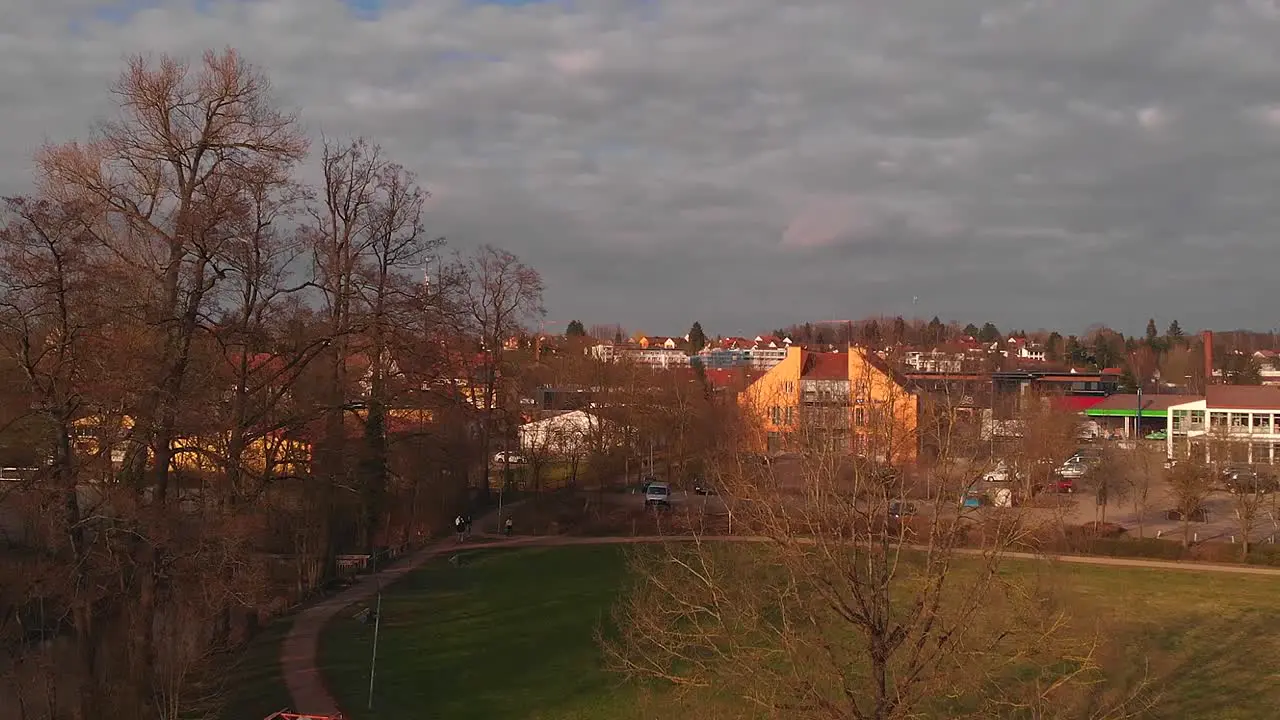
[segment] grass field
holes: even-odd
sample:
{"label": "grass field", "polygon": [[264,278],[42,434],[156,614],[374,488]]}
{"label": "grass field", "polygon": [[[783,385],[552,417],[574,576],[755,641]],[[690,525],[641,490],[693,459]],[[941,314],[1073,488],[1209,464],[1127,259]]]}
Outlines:
{"label": "grass field", "polygon": [[250,642],[225,673],[226,703],[220,716],[224,720],[260,720],[271,713],[291,707],[291,701],[281,676],[280,659],[281,644],[291,625],[291,618],[282,618],[272,623]]}
{"label": "grass field", "polygon": [[[636,691],[602,670],[593,635],[624,580],[623,551],[616,547],[590,546],[471,553],[460,568],[443,561],[410,576],[384,597],[374,714],[366,711],[372,628],[350,619],[356,608],[339,616],[323,637],[320,657],[329,683],[352,718],[388,717],[529,720],[570,720],[639,717]],[[1136,673],[1153,656],[1162,696],[1155,717],[1209,720],[1274,719],[1280,697],[1280,579],[1261,577],[1068,565],[1060,568],[1061,580],[1090,612],[1104,615],[1108,626],[1123,633],[1125,653]]]}

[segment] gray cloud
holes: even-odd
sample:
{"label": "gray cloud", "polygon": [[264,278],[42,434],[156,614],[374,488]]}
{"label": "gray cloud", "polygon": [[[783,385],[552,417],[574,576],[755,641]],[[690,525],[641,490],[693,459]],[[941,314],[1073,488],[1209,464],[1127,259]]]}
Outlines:
{"label": "gray cloud", "polygon": [[1271,0],[807,0],[781,4],[771,0],[609,0],[502,7],[461,0],[386,0],[380,13],[357,16],[336,0],[199,0],[119,3],[108,13],[89,0],[9,0],[0,52],[0,193],[28,189],[31,152],[43,141],[83,137],[94,119],[112,113],[107,87],[127,54],[236,46],[271,75],[282,102],[299,107],[308,130],[335,136],[368,134],[413,170],[435,192],[434,229],[461,247],[493,242],[522,255],[547,275],[549,315],[675,333],[699,318],[711,332],[748,332],[789,322],[883,312],[918,313],[1011,326],[1083,328],[1096,320],[1139,331],[1149,315],[1194,326],[1272,326],[1270,280],[1280,228],[1271,197],[1280,179],[1280,12]]}

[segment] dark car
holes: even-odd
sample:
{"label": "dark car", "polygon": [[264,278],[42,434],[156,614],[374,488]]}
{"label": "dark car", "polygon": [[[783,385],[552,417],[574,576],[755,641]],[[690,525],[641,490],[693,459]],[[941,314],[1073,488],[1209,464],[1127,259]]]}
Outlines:
{"label": "dark car", "polygon": [[915,515],[917,512],[917,508],[915,504],[910,502],[895,501],[890,502],[888,509],[888,515],[892,518],[898,519]]}
{"label": "dark car", "polygon": [[703,479],[695,479],[694,486],[695,493],[699,495],[714,495],[718,494],[718,490],[710,483]]}
{"label": "dark car", "polygon": [[1230,493],[1243,495],[1248,494],[1267,494],[1275,491],[1277,484],[1276,479],[1268,475],[1263,474],[1251,469],[1240,469],[1226,476],[1224,483],[1226,488]]}

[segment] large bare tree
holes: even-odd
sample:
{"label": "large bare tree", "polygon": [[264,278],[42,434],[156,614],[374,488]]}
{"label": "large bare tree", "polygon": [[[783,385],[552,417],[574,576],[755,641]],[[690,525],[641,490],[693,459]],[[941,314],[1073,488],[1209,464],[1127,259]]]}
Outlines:
{"label": "large bare tree", "polygon": [[506,341],[520,331],[524,323],[545,313],[543,302],[544,285],[540,274],[510,252],[486,245],[464,257],[459,257],[458,262],[464,281],[461,300],[469,331],[479,339],[482,360],[473,397],[478,395],[481,418],[481,445],[484,457],[482,491],[487,498],[490,491],[490,455],[495,427],[498,421],[511,422],[511,409],[500,402],[503,351]]}
{"label": "large bare tree", "polygon": [[[737,528],[756,542],[673,542],[632,555],[635,585],[615,610],[616,634],[601,636],[611,667],[630,676],[656,682],[678,701],[661,710],[682,716],[891,719],[933,714],[949,717],[1119,717],[1131,708],[1132,693],[1098,694],[1089,686],[1099,670],[1092,631],[1073,618],[1033,566],[1009,573],[1005,553],[1030,543],[1031,515],[1021,508],[964,509],[956,500],[957,477],[967,465],[939,457],[932,473],[912,473],[908,461],[881,462],[853,456],[841,442],[810,442],[792,459],[761,466],[728,442],[714,460],[719,485]],[[878,410],[857,427],[874,435],[863,447],[903,447],[915,442],[910,425],[901,421],[911,397],[880,398]],[[740,424],[749,438],[756,434],[749,419]]]}
{"label": "large bare tree", "polygon": [[114,89],[122,114],[102,124],[90,142],[46,146],[38,156],[40,192],[54,204],[74,203],[92,240],[112,262],[100,268],[102,281],[115,283],[107,304],[117,331],[115,346],[141,350],[119,379],[130,388],[121,394],[129,421],[128,445],[120,476],[133,491],[134,527],[125,582],[132,596],[127,611],[134,630],[127,635],[130,676],[118,693],[131,699],[137,715],[167,715],[154,682],[166,661],[162,645],[174,642],[172,636],[156,637],[177,610],[175,563],[184,552],[173,544],[175,497],[172,477],[177,441],[184,432],[184,417],[191,414],[193,348],[215,312],[231,253],[240,239],[238,222],[255,200],[286,184],[293,167],[308,147],[290,114],[277,109],[265,78],[233,51],[206,54],[195,67],[167,57],[154,62],[133,58]]}
{"label": "large bare tree", "polygon": [[90,717],[97,700],[97,687],[83,678],[93,678],[98,672],[92,629],[93,606],[101,599],[91,561],[93,536],[86,530],[78,489],[82,477],[82,461],[75,452],[76,422],[83,414],[85,375],[91,372],[88,336],[102,319],[93,270],[94,245],[85,225],[86,218],[77,206],[17,198],[6,201],[10,224],[0,231],[0,349],[22,374],[36,420],[43,429],[38,447],[51,459],[40,481],[40,506],[48,505],[50,525],[56,529],[47,536],[47,549],[70,574],[65,590],[77,640],[75,677],[81,679],[75,711],[79,717]]}

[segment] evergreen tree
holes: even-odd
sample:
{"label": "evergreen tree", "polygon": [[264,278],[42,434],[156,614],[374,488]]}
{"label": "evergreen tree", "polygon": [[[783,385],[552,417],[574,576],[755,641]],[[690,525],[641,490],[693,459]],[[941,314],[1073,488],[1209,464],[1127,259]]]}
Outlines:
{"label": "evergreen tree", "polygon": [[578,320],[571,320],[566,327],[565,335],[569,337],[585,337],[587,333],[582,322]]}
{"label": "evergreen tree", "polygon": [[869,347],[878,347],[881,339],[879,326],[876,320],[870,320],[863,326],[863,343]]}
{"label": "evergreen tree", "polygon": [[983,342],[988,343],[999,341],[1001,338],[1000,330],[991,322],[986,322],[978,332],[977,339]]}
{"label": "evergreen tree", "polygon": [[691,355],[693,355],[705,348],[707,343],[707,339],[699,322],[695,321],[690,330],[688,336],[687,352]]}
{"label": "evergreen tree", "polygon": [[1175,318],[1170,324],[1166,332],[1166,336],[1171,344],[1176,344],[1182,341],[1184,337],[1183,332],[1177,320]]}
{"label": "evergreen tree", "polygon": [[976,338],[979,333],[979,328],[972,323],[968,323],[964,328],[962,332],[966,336]]}
{"label": "evergreen tree", "polygon": [[1130,366],[1126,364],[1123,369],[1119,380],[1117,390],[1122,393],[1136,393],[1138,385],[1137,380]]}
{"label": "evergreen tree", "polygon": [[1077,337],[1071,334],[1065,341],[1063,354],[1068,363],[1072,365],[1082,364],[1084,361],[1084,350]]}
{"label": "evergreen tree", "polygon": [[1045,350],[1046,360],[1056,362],[1060,361],[1064,358],[1063,337],[1056,331],[1052,331],[1047,339]]}
{"label": "evergreen tree", "polygon": [[926,332],[926,342],[935,345],[944,341],[946,332],[945,327],[938,316],[934,316],[928,324]]}
{"label": "evergreen tree", "polygon": [[1146,328],[1146,340],[1149,345],[1154,343],[1154,341],[1158,338],[1159,334],[1157,328],[1154,318],[1148,320]]}
{"label": "evergreen tree", "polygon": [[907,338],[907,326],[904,318],[900,316],[894,318],[892,331],[894,344],[901,344],[906,342]]}

